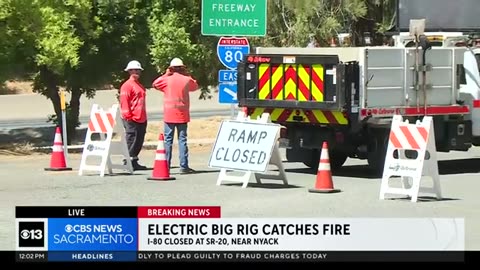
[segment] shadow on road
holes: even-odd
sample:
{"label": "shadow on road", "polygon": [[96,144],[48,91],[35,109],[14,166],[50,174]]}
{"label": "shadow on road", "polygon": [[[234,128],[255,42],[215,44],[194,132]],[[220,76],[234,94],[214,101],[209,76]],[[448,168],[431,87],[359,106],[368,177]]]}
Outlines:
{"label": "shadow on road", "polygon": [[[260,184],[252,182],[248,184],[247,188],[257,188],[276,189],[284,189],[299,188],[303,188],[305,187],[294,185],[288,184],[290,185],[285,185],[282,183],[264,183]],[[242,183],[227,183],[225,184],[221,184],[224,186],[242,186]]]}
{"label": "shadow on road", "polygon": [[[105,173],[104,177],[108,177],[125,176],[136,176],[141,175],[143,174],[139,174],[138,171],[136,171],[132,174],[131,174],[127,172],[115,172],[111,174]],[[81,177],[99,177],[101,173],[97,172],[85,171]],[[78,169],[77,172],[78,174]]]}
{"label": "shadow on road", "polygon": [[197,174],[212,173],[217,173],[221,171],[219,170],[197,170],[195,171],[187,174],[183,174],[179,172],[170,172],[170,174],[175,175],[181,175],[185,176]]}
{"label": "shadow on road", "polygon": [[471,159],[462,159],[450,160],[440,161],[438,162],[439,166],[439,171],[441,175],[457,174],[470,173],[479,173],[480,171],[480,158],[473,158]]}
{"label": "shadow on road", "polygon": [[382,175],[378,173],[375,172],[368,167],[368,165],[355,165],[351,166],[345,166],[338,170],[333,173],[334,176],[350,177],[355,178],[377,179],[382,177]]}
{"label": "shadow on road", "polygon": [[[419,196],[418,198],[418,202],[430,202],[449,201],[456,201],[461,199],[455,198],[443,198],[439,200],[435,197],[427,196]],[[409,197],[401,197],[399,198],[386,198],[386,200],[401,201],[409,201],[412,199]]]}
{"label": "shadow on road", "polygon": [[[370,179],[379,178],[382,176],[380,175],[376,175],[369,169],[367,165],[356,165],[352,166],[345,166],[340,169],[333,172],[332,173],[333,176],[351,177],[356,178],[366,178]],[[296,168],[292,169],[287,169],[285,170],[286,172],[295,173],[315,175],[317,174],[317,171],[315,171],[309,168]]]}
{"label": "shadow on road", "polygon": [[[30,128],[22,128],[11,130],[6,131],[4,130],[0,130],[0,144],[24,143],[28,143],[35,147],[52,146],[54,139],[56,126],[52,126],[48,127]],[[72,141],[71,145],[80,144],[84,142],[87,130],[86,128],[78,128],[76,132],[76,138]]]}
{"label": "shadow on road", "polygon": [[[480,173],[480,158],[472,158],[470,159],[442,160],[438,162],[439,170],[440,175],[463,174],[474,173]],[[351,166],[344,166],[340,169],[333,172],[332,173],[333,176],[337,176],[357,178],[378,179],[382,177],[382,174],[377,174],[371,170],[369,168],[367,165],[353,165]],[[286,172],[296,173],[307,174],[315,175],[317,172],[309,168],[296,168],[292,169],[286,169]]]}

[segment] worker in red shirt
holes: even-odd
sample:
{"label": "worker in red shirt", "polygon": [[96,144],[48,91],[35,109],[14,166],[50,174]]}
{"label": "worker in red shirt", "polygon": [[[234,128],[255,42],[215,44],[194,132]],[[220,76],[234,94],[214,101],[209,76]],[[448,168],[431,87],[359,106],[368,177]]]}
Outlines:
{"label": "worker in red shirt", "polygon": [[134,170],[146,170],[148,167],[138,164],[138,156],[143,146],[146,131],[147,123],[146,106],[145,101],[146,95],[146,91],[142,84],[139,81],[140,74],[143,69],[138,61],[134,60],[129,62],[125,69],[130,75],[129,79],[123,83],[120,89],[120,104],[122,117],[126,133],[126,139],[132,164]]}
{"label": "worker in red shirt", "polygon": [[175,130],[177,130],[179,145],[180,173],[184,174],[196,172],[189,167],[188,158],[187,131],[187,127],[190,120],[190,100],[189,93],[197,90],[199,87],[195,79],[192,78],[182,60],[178,58],[171,59],[170,65],[165,74],[155,79],[152,85],[155,89],[159,90],[164,93],[164,123],[165,143],[167,164],[170,168],[171,160],[172,147]]}

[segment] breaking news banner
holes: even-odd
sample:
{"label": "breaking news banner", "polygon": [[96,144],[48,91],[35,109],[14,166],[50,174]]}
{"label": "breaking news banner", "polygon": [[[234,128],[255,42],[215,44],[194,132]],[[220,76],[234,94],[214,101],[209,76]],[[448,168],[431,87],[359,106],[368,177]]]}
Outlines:
{"label": "breaking news banner", "polygon": [[65,207],[23,207],[16,207],[16,262],[78,262],[85,261],[108,262],[190,262],[206,261],[219,262],[269,262],[296,261],[300,262],[341,261],[464,261],[465,231],[464,219],[459,218],[222,218],[220,206],[151,206],[129,207],[83,207],[79,206]]}

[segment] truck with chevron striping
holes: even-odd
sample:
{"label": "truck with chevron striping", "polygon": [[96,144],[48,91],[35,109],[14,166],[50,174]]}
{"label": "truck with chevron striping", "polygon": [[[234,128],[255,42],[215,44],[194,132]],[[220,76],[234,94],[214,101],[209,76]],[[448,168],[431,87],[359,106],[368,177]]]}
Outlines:
{"label": "truck with chevron striping", "polygon": [[281,143],[286,149],[288,162],[301,162],[316,170],[323,141],[328,141],[332,171],[340,168],[348,158],[367,159],[370,167],[377,172],[382,172],[389,136],[389,131],[393,115],[401,115],[413,122],[426,115],[433,116],[437,151],[467,151],[473,146],[480,146],[480,41],[462,33],[426,32],[417,35],[403,34],[395,36],[396,45],[390,46],[303,48],[258,47],[238,65],[237,94],[239,105],[250,116],[255,118],[265,112],[270,114],[272,121],[282,125]]}

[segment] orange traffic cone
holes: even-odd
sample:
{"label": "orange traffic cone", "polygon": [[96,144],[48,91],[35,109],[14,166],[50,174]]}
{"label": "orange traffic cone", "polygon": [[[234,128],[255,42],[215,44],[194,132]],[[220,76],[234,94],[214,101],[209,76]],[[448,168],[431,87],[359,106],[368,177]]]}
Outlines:
{"label": "orange traffic cone", "polygon": [[175,177],[171,177],[169,172],[169,168],[167,163],[164,142],[164,136],[162,132],[159,136],[159,142],[157,147],[154,165],[152,176],[147,178],[149,180],[175,180]]}
{"label": "orange traffic cone", "polygon": [[321,154],[319,164],[316,180],[315,186],[313,189],[309,189],[309,192],[316,193],[330,193],[339,192],[340,190],[334,188],[330,166],[329,156],[328,151],[328,146],[327,142],[323,142]]}
{"label": "orange traffic cone", "polygon": [[66,162],[61,134],[60,127],[57,127],[56,130],[53,147],[52,148],[52,152],[50,164],[50,168],[45,168],[46,171],[61,171],[72,170],[72,168],[67,167]]}

